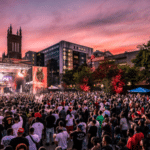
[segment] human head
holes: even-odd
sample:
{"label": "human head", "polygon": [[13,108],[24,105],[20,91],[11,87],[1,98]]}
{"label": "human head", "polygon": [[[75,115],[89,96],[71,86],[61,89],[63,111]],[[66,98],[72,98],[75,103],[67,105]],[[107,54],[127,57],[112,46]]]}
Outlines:
{"label": "human head", "polygon": [[97,145],[98,141],[99,142],[97,137],[92,137],[91,140],[91,142],[94,146]]}
{"label": "human head", "polygon": [[82,131],[82,125],[78,125],[77,128],[78,131]]}
{"label": "human head", "polygon": [[23,143],[21,143],[17,145],[15,150],[27,150],[27,145]]}
{"label": "human head", "polygon": [[107,135],[105,135],[102,140],[102,145],[105,146],[109,144],[111,144],[111,138]]}
{"label": "human head", "polygon": [[34,128],[32,126],[29,130],[29,131],[32,135],[34,132]]}
{"label": "human head", "polygon": [[64,125],[64,124],[61,120],[59,123],[59,126],[63,127]]}
{"label": "human head", "polygon": [[19,137],[20,136],[23,136],[24,130],[24,128],[19,128],[17,133]]}
{"label": "human head", "polygon": [[132,137],[134,134],[134,129],[129,129],[127,132],[128,136]]}
{"label": "human head", "polygon": [[119,146],[123,146],[123,147],[127,144],[127,140],[125,138],[121,138],[117,145]]}
{"label": "human head", "polygon": [[13,135],[13,129],[12,128],[8,128],[7,131],[7,135]]}

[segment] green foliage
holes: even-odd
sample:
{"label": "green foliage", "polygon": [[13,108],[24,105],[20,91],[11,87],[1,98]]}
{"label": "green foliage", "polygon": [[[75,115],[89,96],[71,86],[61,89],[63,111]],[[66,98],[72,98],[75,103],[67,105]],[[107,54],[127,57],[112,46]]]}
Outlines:
{"label": "green foliage", "polygon": [[123,71],[122,74],[122,78],[124,81],[126,85],[128,82],[131,82],[132,85],[134,85],[139,82],[143,80],[142,72],[141,72],[139,68],[135,67],[131,67],[127,65],[123,65],[125,66],[117,66]]}
{"label": "green foliage", "polygon": [[68,85],[75,84],[74,77],[75,70],[66,70],[65,74],[63,74],[62,81]]}
{"label": "green foliage", "polygon": [[132,60],[132,63],[134,63],[134,66],[137,67],[145,67],[145,69],[146,69],[150,68],[150,42],[149,40],[146,45],[144,45],[146,44],[140,45],[137,47],[141,49],[140,50],[135,59]]}
{"label": "green foliage", "polygon": [[74,73],[74,79],[75,83],[79,84],[83,83],[83,79],[86,78],[88,78],[88,82],[92,82],[90,80],[92,79],[91,74],[92,76],[92,72],[90,68],[86,66],[82,66],[82,67],[81,69],[81,65],[78,71]]}
{"label": "green foliage", "polygon": [[105,93],[111,93],[112,91],[112,87],[110,83],[111,83],[111,80],[106,78],[104,78],[101,83],[105,86],[104,87],[103,89]]}

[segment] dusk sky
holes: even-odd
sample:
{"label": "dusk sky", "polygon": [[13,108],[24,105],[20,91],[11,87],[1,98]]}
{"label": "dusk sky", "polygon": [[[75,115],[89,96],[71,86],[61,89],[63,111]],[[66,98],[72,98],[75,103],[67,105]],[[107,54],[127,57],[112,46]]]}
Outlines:
{"label": "dusk sky", "polygon": [[23,38],[22,39],[22,52],[24,57],[24,53],[30,50],[33,51],[37,51],[41,50],[58,42],[64,40],[86,46],[91,47],[95,50],[99,50],[101,51],[108,50],[114,54],[119,53],[123,53],[124,51],[135,50],[138,45],[145,43],[150,39],[150,0],[0,0],[0,57],[3,52],[7,53],[7,30],[11,23],[12,24],[13,30],[13,34],[16,34],[17,30],[21,25]]}

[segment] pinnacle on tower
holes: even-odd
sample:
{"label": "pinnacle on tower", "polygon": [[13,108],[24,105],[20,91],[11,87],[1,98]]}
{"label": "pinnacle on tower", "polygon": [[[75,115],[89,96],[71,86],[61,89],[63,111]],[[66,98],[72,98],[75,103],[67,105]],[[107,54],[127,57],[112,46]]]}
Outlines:
{"label": "pinnacle on tower", "polygon": [[10,23],[10,34],[12,34],[12,25]]}
{"label": "pinnacle on tower", "polygon": [[22,36],[22,33],[21,26],[19,32],[20,32],[20,36]]}

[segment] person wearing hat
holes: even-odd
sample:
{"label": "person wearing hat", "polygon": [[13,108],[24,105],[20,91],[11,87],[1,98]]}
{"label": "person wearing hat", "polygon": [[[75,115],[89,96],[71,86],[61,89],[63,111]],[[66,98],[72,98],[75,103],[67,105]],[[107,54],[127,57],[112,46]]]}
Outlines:
{"label": "person wearing hat", "polygon": [[13,148],[15,150],[17,146],[18,145],[22,143],[26,145],[28,150],[29,148],[29,143],[28,138],[27,140],[24,136],[23,138],[24,128],[19,128],[17,133],[17,137],[12,139],[12,141],[11,139],[9,146],[10,144]]}
{"label": "person wearing hat", "polygon": [[72,149],[82,150],[82,144],[84,139],[86,135],[82,130],[82,125],[78,125],[77,128],[77,130],[76,130],[72,132],[71,131],[70,137],[73,138],[73,145]]}

